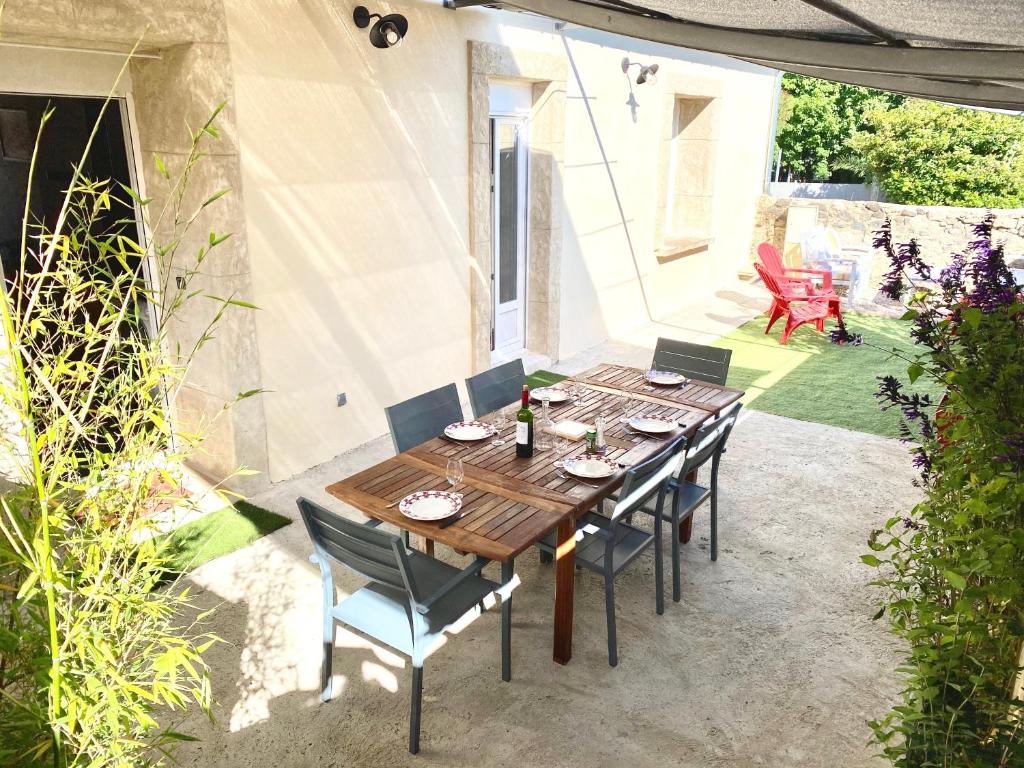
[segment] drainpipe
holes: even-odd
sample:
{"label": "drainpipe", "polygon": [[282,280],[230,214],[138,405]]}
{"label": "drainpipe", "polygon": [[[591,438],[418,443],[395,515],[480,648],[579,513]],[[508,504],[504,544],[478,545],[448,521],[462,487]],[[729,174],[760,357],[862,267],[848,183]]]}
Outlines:
{"label": "drainpipe", "polygon": [[763,188],[763,191],[767,194],[769,190],[773,160],[775,156],[775,143],[777,131],[783,72],[779,70],[776,74],[776,79],[771,108],[771,123],[766,154]]}

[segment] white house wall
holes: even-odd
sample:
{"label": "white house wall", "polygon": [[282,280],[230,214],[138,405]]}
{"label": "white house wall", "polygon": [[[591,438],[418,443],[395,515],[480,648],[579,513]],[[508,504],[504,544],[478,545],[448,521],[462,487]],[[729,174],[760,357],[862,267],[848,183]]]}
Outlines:
{"label": "white house wall", "polygon": [[[386,432],[384,406],[471,374],[468,175],[469,169],[467,41],[475,40],[566,56],[566,46],[551,22],[535,17],[483,9],[451,11],[434,2],[394,3],[370,11],[401,12],[409,18],[410,31],[401,48],[377,51],[351,20],[352,5],[325,0],[226,0],[250,262],[256,313],[271,479],[282,479]],[[560,356],[568,355],[647,321],[626,236],[626,227],[656,317],[712,289],[745,262],[763,172],[773,81],[771,72],[739,64],[735,69],[714,68],[577,40],[567,31],[568,46],[587,95],[609,163],[605,166],[577,83],[569,67],[563,176]],[[722,79],[721,156],[715,175],[714,241],[706,252],[660,264],[654,256],[658,169],[663,161],[661,83],[634,87],[639,106],[635,124],[625,103],[629,92],[619,64],[625,54],[638,61],[659,61],[664,71]],[[346,392],[349,405],[339,408],[334,400]]]}

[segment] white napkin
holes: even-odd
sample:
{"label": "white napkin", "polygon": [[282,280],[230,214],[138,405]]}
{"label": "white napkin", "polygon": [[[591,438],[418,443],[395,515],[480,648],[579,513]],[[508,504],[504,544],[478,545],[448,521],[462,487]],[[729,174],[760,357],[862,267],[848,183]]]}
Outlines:
{"label": "white napkin", "polygon": [[583,439],[592,427],[587,424],[570,420],[564,420],[555,424],[553,432],[557,436],[566,438],[571,441],[575,441]]}

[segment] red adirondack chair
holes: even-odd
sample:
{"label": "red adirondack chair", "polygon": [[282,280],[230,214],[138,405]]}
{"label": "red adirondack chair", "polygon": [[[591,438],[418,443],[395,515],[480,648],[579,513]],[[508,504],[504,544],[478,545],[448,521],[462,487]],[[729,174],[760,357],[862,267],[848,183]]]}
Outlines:
{"label": "red adirondack chair", "polygon": [[[773,275],[780,287],[799,287],[805,296],[813,296],[827,298],[834,307],[833,314],[838,317],[841,298],[836,294],[832,286],[832,273],[828,270],[800,269],[786,267],[777,249],[771,243],[763,242],[758,247],[758,254],[766,270]],[[814,285],[813,276],[821,278],[822,284],[820,288]]]}
{"label": "red adirondack chair", "polygon": [[754,264],[755,269],[772,295],[773,301],[768,313],[770,318],[765,331],[766,335],[781,316],[786,315],[786,324],[780,341],[783,345],[787,344],[790,336],[798,326],[814,321],[817,331],[824,332],[824,319],[832,315],[840,322],[842,318],[838,303],[827,296],[808,295],[803,287],[790,284],[783,285],[761,264]]}

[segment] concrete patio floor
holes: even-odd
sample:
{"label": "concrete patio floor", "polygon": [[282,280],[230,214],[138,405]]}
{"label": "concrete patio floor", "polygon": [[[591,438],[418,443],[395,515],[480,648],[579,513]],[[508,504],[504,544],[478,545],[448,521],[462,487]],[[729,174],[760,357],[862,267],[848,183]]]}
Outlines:
{"label": "concrete patio floor", "polygon": [[[707,514],[697,514],[692,542],[683,548],[683,596],[659,617],[654,612],[653,557],[644,555],[616,581],[620,665],[607,666],[602,581],[589,571],[576,573],[574,659],[564,668],[551,662],[554,572],[530,550],[516,561],[522,582],[513,599],[513,682],[500,682],[499,612],[488,612],[428,659],[425,669],[422,753],[407,754],[409,667],[403,659],[339,627],[334,656],[334,701],[319,704],[320,584],[305,531],[298,521],[247,548],[203,566],[192,574],[197,604],[217,608],[208,628],[226,640],[208,653],[216,699],[215,723],[194,716],[178,727],[201,738],[177,755],[185,766],[659,766],[875,766],[865,721],[884,712],[895,692],[896,646],[881,623],[874,623],[869,570],[858,562],[869,530],[918,499],[905,446],[894,440],[748,411],[734,431],[721,471],[720,557],[711,564],[707,549]],[[569,373],[601,360],[646,363],[658,333],[708,341],[749,319],[765,305],[760,289],[741,286],[685,313],[564,361],[556,367]],[[276,486],[252,501],[295,518],[294,497],[303,494],[357,518],[359,514],[325,495],[323,486],[392,454],[387,436]],[[359,587],[362,581],[338,569],[335,583],[343,594]],[[442,547],[438,555],[455,563],[463,559]]]}

